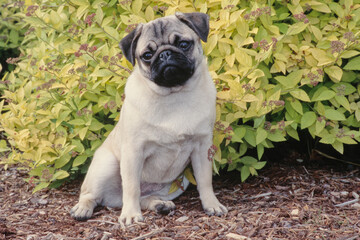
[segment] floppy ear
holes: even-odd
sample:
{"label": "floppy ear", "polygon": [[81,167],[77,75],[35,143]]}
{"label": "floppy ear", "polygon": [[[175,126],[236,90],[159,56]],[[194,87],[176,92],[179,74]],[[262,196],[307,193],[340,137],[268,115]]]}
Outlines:
{"label": "floppy ear", "polygon": [[175,15],[178,19],[192,29],[199,36],[202,41],[206,42],[209,32],[209,17],[207,14],[195,12],[193,13],[183,13],[177,12]]}
{"label": "floppy ear", "polygon": [[126,59],[134,66],[135,64],[135,52],[137,44],[137,42],[141,34],[142,27],[141,23],[140,25],[138,25],[136,29],[131,32],[120,41],[119,46],[123,53]]}

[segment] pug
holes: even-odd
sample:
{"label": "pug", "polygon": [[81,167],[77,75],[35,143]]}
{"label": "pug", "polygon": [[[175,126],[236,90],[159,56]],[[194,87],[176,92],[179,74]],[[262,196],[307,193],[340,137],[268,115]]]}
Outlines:
{"label": "pug", "polygon": [[[180,195],[190,182],[185,177],[179,178],[189,163],[191,163],[202,205],[207,214],[220,216],[227,213],[227,208],[220,203],[213,192],[212,181],[212,161],[208,159],[208,151],[212,144],[212,135],[215,119],[216,89],[209,73],[200,40],[206,42],[209,31],[209,16],[202,13],[177,13],[174,15],[160,18],[145,24],[138,25],[136,29],[123,38],[119,45],[125,57],[135,67],[125,86],[125,98],[121,111],[119,121],[104,142],[96,151],[81,188],[79,201],[71,210],[71,216],[78,220],[85,220],[91,217],[95,206],[100,205],[112,207],[123,207],[118,221],[124,226],[143,220],[141,210],[147,209],[166,214],[176,207],[171,200]],[[180,188],[173,193],[169,193],[170,186],[175,179],[182,179]]]}

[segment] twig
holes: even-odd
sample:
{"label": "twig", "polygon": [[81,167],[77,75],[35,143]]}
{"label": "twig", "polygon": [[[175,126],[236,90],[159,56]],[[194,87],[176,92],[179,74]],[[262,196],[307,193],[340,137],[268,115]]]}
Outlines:
{"label": "twig", "polygon": [[97,222],[106,223],[114,225],[121,225],[119,223],[109,222],[111,221],[99,220],[87,220],[87,222]]}
{"label": "twig", "polygon": [[255,196],[247,198],[248,199],[254,199],[262,197],[268,196],[272,194],[272,192],[266,192],[268,193],[259,194]]}
{"label": "twig", "polygon": [[314,151],[323,156],[330,159],[342,162],[353,165],[358,166],[360,166],[360,164],[357,164],[357,163],[344,160],[333,157],[318,150],[314,149]]}
{"label": "twig", "polygon": [[340,204],[335,205],[335,207],[341,207],[349,205],[355,203],[359,201],[359,199],[353,199],[355,200],[351,200]]}
{"label": "twig", "polygon": [[137,240],[144,239],[148,237],[150,237],[161,232],[165,230],[165,227],[157,229],[156,229],[143,235],[136,237],[137,238],[132,238],[132,240]]}
{"label": "twig", "polygon": [[128,72],[129,73],[131,73],[131,70],[127,68],[116,63],[113,64],[124,70]]}
{"label": "twig", "polygon": [[304,169],[307,174],[309,175],[309,173],[305,166],[303,166]]}
{"label": "twig", "polygon": [[258,225],[261,219],[265,213],[262,213],[258,219],[256,220],[255,225],[255,226],[259,226]]}

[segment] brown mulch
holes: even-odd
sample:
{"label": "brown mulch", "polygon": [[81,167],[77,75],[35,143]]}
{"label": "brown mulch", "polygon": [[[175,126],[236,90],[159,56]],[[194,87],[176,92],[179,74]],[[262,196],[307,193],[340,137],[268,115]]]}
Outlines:
{"label": "brown mulch", "polygon": [[53,189],[32,194],[29,185],[22,179],[27,176],[25,171],[10,168],[6,171],[0,165],[0,239],[25,239],[29,240],[42,239],[52,240],[57,239],[164,239],[309,239],[328,239],[349,240],[360,239],[360,168],[355,168],[342,170],[335,166],[320,166],[278,163],[270,163],[260,172],[259,177],[253,177],[244,183],[239,182],[239,173],[233,173],[225,177],[214,177],[214,189],[220,201],[229,208],[229,213],[223,217],[207,216],[202,210],[197,191],[193,185],[184,194],[174,201],[178,208],[165,217],[148,211],[143,212],[145,219],[144,223],[131,226],[122,230],[117,221],[121,209],[112,209],[101,207],[96,210],[93,218],[85,222],[77,222],[70,217],[69,210],[77,201],[81,181],[66,185],[59,189]]}

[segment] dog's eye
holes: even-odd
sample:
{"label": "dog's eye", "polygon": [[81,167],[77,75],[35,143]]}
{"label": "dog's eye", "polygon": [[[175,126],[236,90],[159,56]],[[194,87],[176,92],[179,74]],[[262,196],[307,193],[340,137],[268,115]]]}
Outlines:
{"label": "dog's eye", "polygon": [[146,62],[150,61],[153,56],[154,55],[150,52],[146,52],[142,55],[142,59]]}
{"label": "dog's eye", "polygon": [[187,50],[190,46],[190,42],[188,41],[181,41],[178,46],[179,46],[179,48],[183,50]]}

